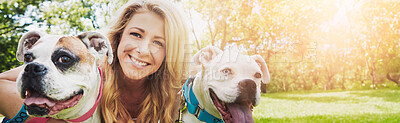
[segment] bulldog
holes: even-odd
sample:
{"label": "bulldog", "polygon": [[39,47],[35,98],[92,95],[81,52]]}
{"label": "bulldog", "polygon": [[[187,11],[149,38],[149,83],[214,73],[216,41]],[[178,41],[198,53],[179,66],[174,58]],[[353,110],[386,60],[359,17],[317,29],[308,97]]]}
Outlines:
{"label": "bulldog", "polygon": [[17,60],[23,62],[24,69],[19,75],[17,79],[17,88],[20,95],[24,100],[24,104],[29,115],[35,117],[48,117],[66,120],[70,122],[100,122],[100,111],[97,110],[97,104],[101,94],[102,79],[100,69],[98,66],[97,61],[104,56],[108,55],[108,63],[112,62],[113,56],[110,44],[107,38],[103,35],[97,32],[86,32],[76,36],[69,36],[49,35],[45,33],[37,31],[30,31],[22,36],[19,42],[17,54]]}
{"label": "bulldog", "polygon": [[261,82],[268,83],[270,79],[269,73],[266,62],[264,60],[261,56],[257,55],[250,56],[241,54],[236,46],[227,48],[223,51],[213,46],[209,46],[199,51],[192,59],[195,65],[201,65],[201,70],[193,77],[188,79],[184,85],[183,89],[183,105],[180,111],[182,112],[181,120],[188,123],[198,122],[217,123],[215,122],[236,123],[253,123],[254,121],[252,117],[252,108],[258,105],[260,100],[261,94],[260,86]]}

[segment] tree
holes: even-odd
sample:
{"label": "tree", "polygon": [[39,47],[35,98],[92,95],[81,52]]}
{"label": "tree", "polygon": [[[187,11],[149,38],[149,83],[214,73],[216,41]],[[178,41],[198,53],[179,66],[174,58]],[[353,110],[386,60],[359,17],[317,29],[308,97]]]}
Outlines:
{"label": "tree", "polygon": [[52,1],[39,0],[27,1],[18,0],[8,1],[2,0],[0,8],[0,21],[2,22],[0,25],[0,57],[2,58],[0,61],[0,71],[2,72],[23,64],[16,60],[15,55],[19,39],[22,35],[24,33],[31,29],[46,31],[50,34],[64,34],[71,35],[86,31],[93,31],[105,26],[110,18],[113,12],[127,0],[115,2],[111,2],[104,0],[98,0],[86,1],[82,0],[78,1],[69,0],[65,1],[58,1],[60,0]]}
{"label": "tree", "polygon": [[0,23],[0,65],[0,73],[20,65],[22,64],[16,60],[16,53],[19,37],[27,30],[24,28],[35,22],[41,22],[34,15],[37,11],[39,4],[45,0],[34,0],[28,1],[18,0],[8,1],[2,0],[0,7],[0,21],[3,23]]}
{"label": "tree", "polygon": [[384,75],[390,72],[398,71],[391,68],[399,68],[400,63],[393,63],[397,60],[393,60],[394,54],[397,52],[398,42],[400,38],[399,34],[399,30],[400,25],[398,20],[400,19],[398,15],[400,11],[398,8],[400,6],[400,2],[396,1],[361,1],[357,4],[360,5],[359,10],[352,13],[354,18],[352,19],[353,23],[359,24],[352,27],[352,32],[359,32],[354,34],[357,36],[354,39],[354,47],[361,51],[364,58],[371,77],[373,87],[375,88],[378,82],[378,74],[382,74]]}

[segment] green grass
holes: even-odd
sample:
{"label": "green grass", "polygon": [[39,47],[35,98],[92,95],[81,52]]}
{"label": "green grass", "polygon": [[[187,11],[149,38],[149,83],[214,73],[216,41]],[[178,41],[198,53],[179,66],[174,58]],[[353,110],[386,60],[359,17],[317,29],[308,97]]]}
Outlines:
{"label": "green grass", "polygon": [[253,116],[256,122],[257,123],[272,122],[285,123],[289,122],[300,123],[366,123],[374,122],[395,123],[400,123],[400,89],[382,89],[378,90],[343,91],[330,91],[308,92],[273,93],[269,94],[263,94],[261,98],[260,105],[254,108]]}
{"label": "green grass", "polygon": [[[400,89],[381,89],[379,90],[342,91],[295,92],[263,94],[259,105],[254,108],[253,116],[256,122],[257,123],[273,122],[282,123],[360,123],[373,123],[377,122],[382,123],[400,123]],[[4,117],[0,115],[0,122]]]}

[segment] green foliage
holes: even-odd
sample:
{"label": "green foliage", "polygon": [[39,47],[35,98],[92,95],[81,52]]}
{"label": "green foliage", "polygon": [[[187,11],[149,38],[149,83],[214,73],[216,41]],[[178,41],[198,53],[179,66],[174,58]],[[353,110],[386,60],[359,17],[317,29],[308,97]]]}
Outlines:
{"label": "green foliage", "polygon": [[16,60],[15,53],[17,49],[18,42],[21,35],[29,30],[39,30],[46,31],[51,34],[77,34],[86,31],[93,31],[104,26],[110,18],[111,14],[116,9],[115,4],[122,4],[119,2],[112,3],[106,0],[78,1],[65,0],[53,1],[38,0],[28,1],[16,0],[6,1],[2,0],[0,7],[0,21],[2,22],[0,25],[0,67],[0,73],[23,64]]}
{"label": "green foliage", "polygon": [[274,92],[298,90],[322,89],[326,90],[335,89],[349,89],[361,86],[363,82],[371,82],[373,89],[386,81],[385,73],[398,73],[400,69],[399,45],[400,37],[400,16],[399,1],[386,0],[378,1],[366,1],[350,0],[346,1],[336,0],[273,0],[253,1],[247,0],[223,1],[192,0],[185,2],[188,7],[202,14],[204,19],[207,23],[207,31],[199,40],[207,44],[200,46],[215,45],[222,49],[228,44],[236,44],[245,48],[251,54],[261,54],[268,64],[271,75],[271,81],[267,88],[268,92]]}
{"label": "green foliage", "polygon": [[[16,56],[15,53],[17,48],[19,37],[26,31],[25,27],[26,27],[31,23],[22,23],[20,22],[22,18],[28,17],[33,15],[26,14],[24,13],[29,13],[33,11],[31,9],[30,12],[28,8],[33,8],[33,9],[39,5],[39,3],[43,2],[43,0],[35,0],[29,1],[17,0],[13,0],[11,1],[2,1],[0,5],[0,22],[2,22],[0,25],[0,72],[3,72],[10,69],[15,67],[21,64],[16,60]],[[35,19],[34,17],[33,20]]]}
{"label": "green foliage", "polygon": [[[267,62],[271,75],[271,81],[267,88],[268,92],[275,92],[299,90],[313,90],[348,89],[371,86],[362,86],[362,83],[369,83],[376,87],[386,83],[385,77],[387,73],[399,74],[400,70],[400,43],[400,30],[399,1],[385,0],[381,1],[335,0],[272,0],[252,1],[248,0],[220,1],[197,0],[183,1],[176,0],[182,2],[189,10],[189,15],[193,20],[194,14],[199,13],[204,21],[204,34],[196,34],[196,44],[197,49],[193,49],[194,53],[208,45],[213,45],[223,49],[226,45],[235,44],[246,50],[249,55],[260,54]],[[114,11],[128,0],[117,1],[97,0],[88,1],[82,0],[30,1],[14,0],[8,1],[2,0],[0,8],[0,35],[0,71],[4,71],[21,64],[15,60],[15,53],[19,37],[29,29],[37,29],[44,30],[51,34],[68,34],[73,35],[81,32],[96,30],[106,26]],[[197,21],[192,20],[190,25],[197,26]]]}
{"label": "green foliage", "polygon": [[40,10],[43,15],[40,19],[45,20],[47,28],[48,33],[55,34],[76,34],[87,31],[93,31],[99,29],[105,25],[110,17],[111,13],[114,12],[114,4],[108,1],[102,0],[97,0],[87,1],[83,0],[77,1],[73,1],[69,0],[65,1],[57,1],[49,2],[42,4]]}

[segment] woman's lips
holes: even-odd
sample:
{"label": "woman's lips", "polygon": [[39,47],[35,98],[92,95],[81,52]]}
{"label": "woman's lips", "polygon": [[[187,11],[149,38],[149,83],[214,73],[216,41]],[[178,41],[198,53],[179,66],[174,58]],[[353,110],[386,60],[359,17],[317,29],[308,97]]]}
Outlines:
{"label": "woman's lips", "polygon": [[150,63],[145,62],[130,55],[129,56],[134,66],[138,68],[143,68],[151,64]]}

